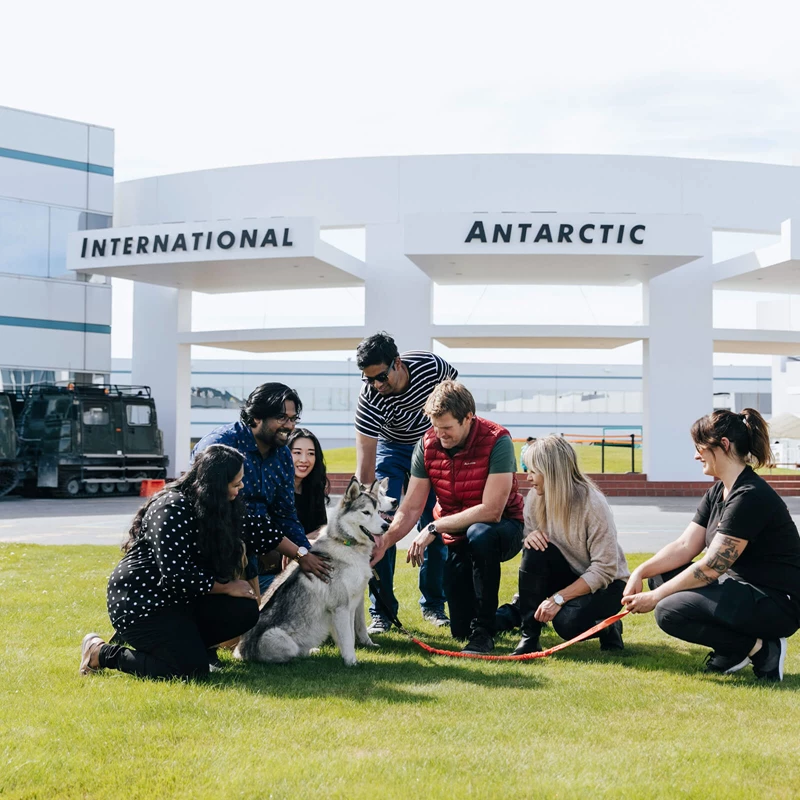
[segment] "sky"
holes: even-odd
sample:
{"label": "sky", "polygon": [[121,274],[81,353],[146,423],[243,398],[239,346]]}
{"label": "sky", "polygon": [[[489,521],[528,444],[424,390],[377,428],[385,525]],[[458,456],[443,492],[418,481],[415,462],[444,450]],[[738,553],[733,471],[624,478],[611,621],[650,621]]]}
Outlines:
{"label": "sky", "polygon": [[[250,163],[356,156],[522,152],[656,155],[800,164],[800,59],[796,45],[800,4],[788,1],[620,2],[470,2],[267,2],[188,3],[165,0],[122,4],[74,1],[6,4],[3,11],[0,104],[112,127],[116,133],[116,181],[169,173]],[[437,292],[436,320],[479,322],[521,314],[533,303],[591,317],[635,315],[635,289],[619,289],[612,298],[599,289],[527,287],[510,311],[496,286]],[[335,314],[319,296],[281,297],[277,307],[302,302],[316,314],[347,324],[362,313],[358,290],[346,290],[337,300]],[[130,349],[130,287],[115,283],[113,351],[119,357]],[[195,298],[195,328],[220,327],[232,307]],[[715,316],[741,312],[755,319],[756,299],[741,296],[718,300]],[[586,360],[581,353],[528,351],[515,353],[512,360]],[[605,360],[641,358],[631,347],[592,355]],[[256,318],[265,298],[253,297],[244,316]],[[740,248],[742,243],[715,243],[715,253]],[[344,249],[358,250],[358,241],[340,243]]]}

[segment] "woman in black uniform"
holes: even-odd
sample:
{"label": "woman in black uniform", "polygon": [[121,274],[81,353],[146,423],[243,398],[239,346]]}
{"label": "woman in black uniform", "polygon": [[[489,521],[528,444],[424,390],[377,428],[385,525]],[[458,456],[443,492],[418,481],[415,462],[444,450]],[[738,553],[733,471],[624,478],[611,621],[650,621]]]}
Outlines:
{"label": "woman in black uniform", "polygon": [[137,513],[123,548],[126,554],[109,578],[107,598],[108,612],[117,637],[134,648],[106,643],[97,633],[86,634],[82,645],[80,673],[85,675],[106,668],[151,678],[200,677],[207,674],[215,656],[215,645],[240,635],[257,623],[259,611],[253,588],[241,578],[246,546],[258,553],[269,552],[281,541],[282,533],[263,517],[247,516],[243,503],[237,497],[243,480],[243,458],[237,450],[224,445],[212,445],[198,455],[189,471],[154,497]]}
{"label": "woman in black uniform", "polygon": [[[680,639],[713,648],[706,660],[706,672],[730,674],[752,664],[757,679],[782,681],[787,639],[800,627],[800,537],[786,505],[770,485],[752,470],[773,463],[767,424],[757,411],[747,408],[740,414],[721,409],[694,422],[691,433],[704,474],[719,479],[706,493],[693,520],[680,537],[633,571],[624,592],[623,602],[633,613],[646,613],[655,609],[656,622],[665,632]],[[649,578],[650,592],[642,593],[644,578]],[[705,554],[696,563],[689,563],[704,550]]]}

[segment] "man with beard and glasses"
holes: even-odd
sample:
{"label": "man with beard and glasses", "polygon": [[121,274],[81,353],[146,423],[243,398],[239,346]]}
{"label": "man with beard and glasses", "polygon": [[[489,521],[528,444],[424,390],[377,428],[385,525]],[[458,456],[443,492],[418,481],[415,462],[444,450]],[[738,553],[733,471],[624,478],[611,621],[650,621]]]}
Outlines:
{"label": "man with beard and glasses", "polygon": [[[238,450],[244,457],[244,486],[241,493],[249,513],[267,517],[277,526],[284,537],[276,549],[283,555],[296,561],[304,573],[326,580],[330,570],[326,561],[310,552],[310,544],[298,518],[295,506],[293,461],[286,443],[300,417],[302,404],[296,391],[281,383],[266,383],[254,389],[245,402],[240,414],[240,421],[218,427],[201,439],[194,448],[192,458],[213,444],[225,444]],[[255,577],[258,573],[258,561],[254,555],[249,554],[247,579]],[[259,589],[264,592],[275,575],[259,576]]]}

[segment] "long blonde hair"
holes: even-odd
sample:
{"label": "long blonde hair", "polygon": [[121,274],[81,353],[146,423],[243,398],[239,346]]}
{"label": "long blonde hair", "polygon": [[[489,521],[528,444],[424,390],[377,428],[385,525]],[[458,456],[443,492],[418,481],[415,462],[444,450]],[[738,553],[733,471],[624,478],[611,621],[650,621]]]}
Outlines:
{"label": "long blonde hair", "polygon": [[539,496],[533,488],[528,494],[525,505],[525,519],[527,527],[548,532],[548,527],[555,525],[566,531],[583,524],[587,515],[590,497],[593,492],[599,491],[595,485],[579,468],[575,449],[561,436],[552,435],[534,440],[524,454],[524,461],[528,469],[541,475],[544,480],[544,496]]}

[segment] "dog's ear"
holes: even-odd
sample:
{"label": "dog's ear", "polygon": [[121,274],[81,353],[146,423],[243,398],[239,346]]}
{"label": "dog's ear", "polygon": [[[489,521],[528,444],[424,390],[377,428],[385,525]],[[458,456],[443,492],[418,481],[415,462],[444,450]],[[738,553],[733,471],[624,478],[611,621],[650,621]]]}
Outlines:
{"label": "dog's ear", "polygon": [[389,493],[388,492],[389,480],[388,476],[380,481],[380,486],[385,494]]}
{"label": "dog's ear", "polygon": [[343,497],[343,505],[348,506],[354,502],[362,491],[362,487],[357,478],[353,475]]}

